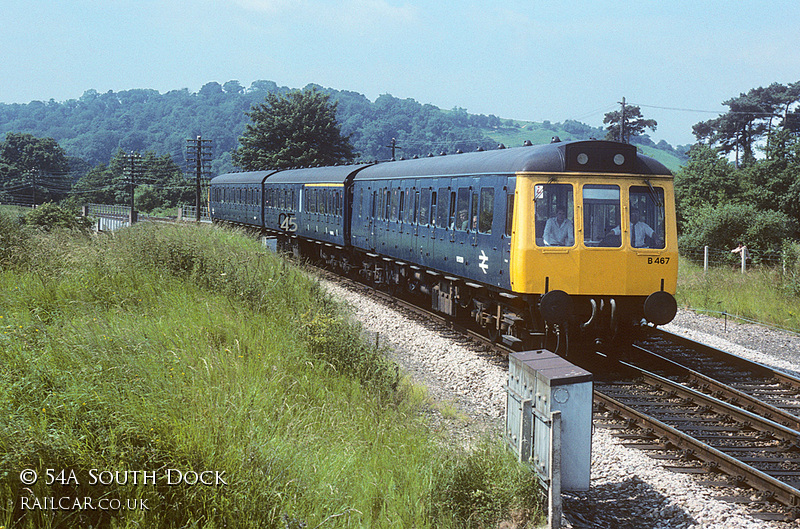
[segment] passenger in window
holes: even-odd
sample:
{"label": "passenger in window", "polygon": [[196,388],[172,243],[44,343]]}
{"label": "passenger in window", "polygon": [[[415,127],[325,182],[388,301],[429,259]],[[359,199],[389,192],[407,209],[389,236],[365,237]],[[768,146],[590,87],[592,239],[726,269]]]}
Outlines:
{"label": "passenger in window", "polygon": [[557,208],[555,216],[548,219],[546,223],[543,235],[543,241],[546,246],[573,246],[574,243],[573,226],[571,219],[566,219],[566,212],[564,208]]}
{"label": "passenger in window", "polygon": [[456,225],[460,231],[465,231],[468,229],[469,225],[468,214],[466,210],[459,211],[458,223]]}
{"label": "passenger in window", "polygon": [[[634,248],[641,248],[648,247],[654,243],[653,238],[655,231],[646,223],[640,219],[639,212],[632,208],[630,213],[631,243]],[[611,231],[615,235],[620,235],[620,227],[618,226]]]}

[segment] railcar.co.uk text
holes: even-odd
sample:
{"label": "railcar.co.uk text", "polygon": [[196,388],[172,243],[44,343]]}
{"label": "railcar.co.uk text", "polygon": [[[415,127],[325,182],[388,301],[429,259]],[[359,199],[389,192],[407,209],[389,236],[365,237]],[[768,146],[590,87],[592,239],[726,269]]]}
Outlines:
{"label": "railcar.co.uk text", "polygon": [[[164,469],[157,471],[131,470],[119,471],[90,469],[87,474],[79,474],[74,470],[46,469],[41,476],[35,469],[25,469],[20,472],[20,482],[25,485],[27,491],[32,492],[29,488],[41,480],[48,486],[77,487],[81,485],[80,479],[84,480],[84,484],[91,486],[154,486],[159,483],[169,486],[227,486],[225,471],[206,470],[202,471],[171,469]],[[111,498],[104,494],[99,500],[88,496],[39,496],[29,494],[20,496],[20,509],[25,510],[50,510],[54,511],[87,510],[150,510],[146,499],[141,497],[124,500],[117,498]]]}

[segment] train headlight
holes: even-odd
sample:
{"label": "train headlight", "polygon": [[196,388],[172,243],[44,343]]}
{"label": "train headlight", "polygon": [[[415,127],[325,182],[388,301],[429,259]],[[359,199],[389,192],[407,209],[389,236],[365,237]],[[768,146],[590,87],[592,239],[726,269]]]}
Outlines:
{"label": "train headlight", "polygon": [[578,163],[582,165],[586,165],[588,163],[589,159],[588,155],[585,153],[582,153],[578,154],[576,159]]}
{"label": "train headlight", "polygon": [[614,163],[618,166],[620,166],[624,164],[625,160],[625,156],[621,154],[616,154],[613,159]]}

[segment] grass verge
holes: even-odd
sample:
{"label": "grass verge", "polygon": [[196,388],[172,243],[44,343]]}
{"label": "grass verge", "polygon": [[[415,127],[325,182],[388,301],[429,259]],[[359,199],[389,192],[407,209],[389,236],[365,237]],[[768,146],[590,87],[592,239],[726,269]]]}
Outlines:
{"label": "grass verge", "polygon": [[703,266],[686,259],[680,260],[677,299],[680,306],[700,310],[709,311],[712,315],[723,312],[744,318],[789,329],[800,330],[800,283],[795,275],[773,268],[760,266],[751,268],[743,275],[739,267],[713,267],[704,273]]}
{"label": "grass verge", "polygon": [[360,339],[361,332],[314,280],[236,232],[200,226],[161,226],[145,223],[110,236],[89,238],[64,232],[39,233],[0,220],[0,401],[0,526],[30,528],[69,527],[281,527],[491,527],[514,512],[537,517],[532,476],[495,440],[487,440],[476,450],[465,452],[434,437],[422,420],[420,393],[402,383],[393,364]]}

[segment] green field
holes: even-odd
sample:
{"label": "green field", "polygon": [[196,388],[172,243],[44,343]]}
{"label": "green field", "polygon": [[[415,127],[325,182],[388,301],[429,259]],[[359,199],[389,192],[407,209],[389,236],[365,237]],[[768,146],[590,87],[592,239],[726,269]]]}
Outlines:
{"label": "green field", "polygon": [[422,389],[411,386],[379,350],[361,341],[361,330],[313,278],[239,233],[205,226],[140,224],[112,235],[91,236],[23,229],[7,217],[0,219],[0,527],[255,528],[347,527],[493,527],[511,515],[540,518],[533,477],[527,467],[520,466],[498,438],[488,438],[472,449],[430,430],[424,418],[432,403]]}

